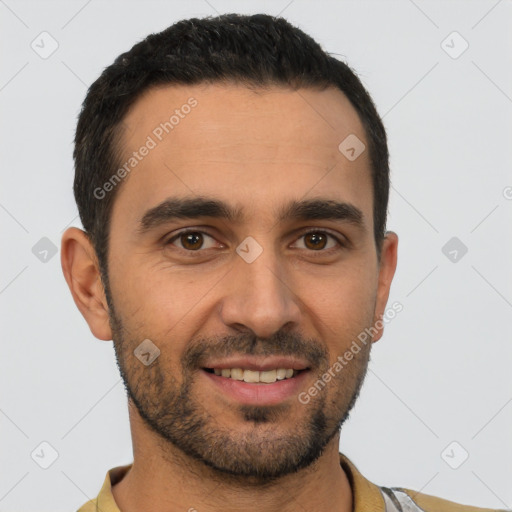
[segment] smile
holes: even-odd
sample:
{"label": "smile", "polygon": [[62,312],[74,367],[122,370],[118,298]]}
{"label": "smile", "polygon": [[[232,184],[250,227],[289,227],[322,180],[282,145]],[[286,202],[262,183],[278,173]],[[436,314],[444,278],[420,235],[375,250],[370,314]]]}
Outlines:
{"label": "smile", "polygon": [[215,375],[248,383],[263,383],[270,384],[279,381],[292,378],[298,374],[300,370],[287,369],[283,368],[274,369],[263,371],[257,371],[248,369],[236,368],[205,368],[206,371]]}
{"label": "smile", "polygon": [[293,399],[307,386],[305,380],[310,372],[309,369],[296,370],[288,368],[266,369],[262,371],[238,368],[202,368],[200,374],[205,381],[208,390],[218,393],[225,399],[244,405],[266,406],[280,404]]}

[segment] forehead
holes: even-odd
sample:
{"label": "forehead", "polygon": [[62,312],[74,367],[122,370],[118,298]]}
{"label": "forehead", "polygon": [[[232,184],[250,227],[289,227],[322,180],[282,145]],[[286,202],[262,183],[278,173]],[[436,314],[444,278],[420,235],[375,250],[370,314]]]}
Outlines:
{"label": "forehead", "polygon": [[147,209],[172,196],[201,196],[223,198],[232,204],[244,204],[249,215],[258,211],[258,216],[277,209],[280,203],[310,195],[357,202],[360,209],[370,212],[372,192],[368,151],[364,151],[356,160],[350,161],[338,147],[349,136],[355,136],[367,147],[364,129],[355,110],[341,91],[331,88],[321,91],[310,89],[293,90],[280,87],[253,90],[236,84],[201,84],[192,86],[165,86],[149,89],[137,100],[123,120],[121,143],[122,163],[127,171],[114,204],[113,219],[120,211],[127,221],[136,222]]}

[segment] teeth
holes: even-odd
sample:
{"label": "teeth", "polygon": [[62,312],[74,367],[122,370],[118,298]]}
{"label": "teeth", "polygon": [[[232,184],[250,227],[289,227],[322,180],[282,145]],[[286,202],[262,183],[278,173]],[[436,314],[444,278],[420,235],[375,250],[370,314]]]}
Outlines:
{"label": "teeth", "polygon": [[278,369],[276,372],[276,376],[277,380],[282,380],[286,378],[287,370],[285,369]]}
{"label": "teeth", "polygon": [[276,381],[276,375],[277,371],[276,370],[273,370],[269,371],[261,371],[260,374],[259,379],[260,377],[260,382],[269,383],[277,382]]}
{"label": "teeth", "polygon": [[244,372],[242,369],[238,368],[233,368],[235,369],[231,369],[231,378],[236,380],[240,380],[240,381],[244,380]]}
{"label": "teeth", "polygon": [[259,374],[260,376],[260,372],[258,371],[245,370],[243,375],[244,381],[245,382],[252,383],[256,383],[260,381]]}
{"label": "teeth", "polygon": [[224,369],[219,369],[215,368],[214,373],[215,375],[233,379],[250,383],[271,383],[293,377],[294,373],[294,369],[284,369],[282,368],[264,371],[244,370],[240,368]]}

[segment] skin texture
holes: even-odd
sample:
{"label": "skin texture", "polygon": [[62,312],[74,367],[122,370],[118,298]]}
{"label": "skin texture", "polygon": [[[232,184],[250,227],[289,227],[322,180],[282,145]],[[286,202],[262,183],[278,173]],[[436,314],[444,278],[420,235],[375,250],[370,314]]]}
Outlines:
{"label": "skin texture", "polygon": [[[108,289],[101,283],[96,255],[84,232],[70,227],[62,237],[62,268],[74,299],[96,338],[114,341],[118,364],[129,394],[129,410],[134,453],[134,467],[112,491],[121,511],[234,510],[280,511],[333,509],[350,512],[353,498],[347,478],[338,462],[339,430],[357,396],[368,366],[370,342],[305,405],[295,395],[272,407],[245,406],[210,384],[199,364],[209,357],[252,353],[260,356],[297,354],[308,362],[309,369],[299,391],[306,391],[347,350],[360,333],[380,319],[384,313],[397,261],[397,234],[387,231],[379,262],[373,234],[372,189],[368,151],[364,151],[355,161],[349,161],[337,147],[351,133],[367,144],[363,127],[354,109],[341,91],[274,88],[256,91],[236,84],[157,87],[140,96],[123,121],[123,152],[127,158],[145,142],[154,129],[192,96],[198,104],[142,159],[119,186],[112,213]],[[206,218],[174,220],[142,235],[136,232],[143,213],[170,197],[212,197],[244,210],[243,222]],[[291,200],[328,198],[354,204],[363,214],[363,226],[332,220],[292,220],[279,223],[274,212]],[[149,339],[161,350],[158,358],[147,367],[132,354],[143,339]],[[248,264],[235,250],[250,235],[264,250],[256,260]],[[173,238],[183,227],[202,232],[197,239]],[[321,243],[303,232],[314,227]],[[382,327],[372,339],[373,343],[382,337]]]}

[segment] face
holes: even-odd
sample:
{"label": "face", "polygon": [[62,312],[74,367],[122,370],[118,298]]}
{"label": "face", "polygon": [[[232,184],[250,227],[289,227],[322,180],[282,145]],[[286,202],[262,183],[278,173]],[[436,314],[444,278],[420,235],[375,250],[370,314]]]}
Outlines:
{"label": "face", "polygon": [[364,130],[356,112],[342,93],[331,88],[324,91],[276,89],[254,91],[241,86],[202,85],[191,87],[163,87],[149,91],[138,100],[123,121],[123,164],[136,154],[137,162],[119,185],[111,217],[109,256],[109,281],[110,325],[119,367],[130,397],[146,428],[156,434],[163,446],[170,446],[222,473],[269,480],[310,465],[337,435],[356,398],[366,372],[371,342],[364,344],[340,370],[336,363],[365,329],[371,327],[384,311],[396,260],[396,238],[385,239],[382,261],[378,261],[373,233],[372,188],[368,150],[352,161],[337,148],[352,133],[367,146]]}

